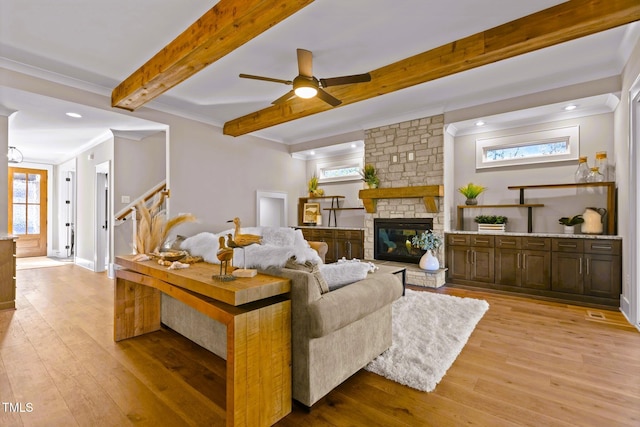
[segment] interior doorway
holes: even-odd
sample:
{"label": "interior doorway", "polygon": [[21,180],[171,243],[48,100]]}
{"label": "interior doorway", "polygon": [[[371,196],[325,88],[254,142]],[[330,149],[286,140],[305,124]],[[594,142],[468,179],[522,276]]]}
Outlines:
{"label": "interior doorway", "polygon": [[287,227],[287,193],[281,192],[275,192],[257,191],[257,199],[256,203],[257,207],[256,214],[257,212],[256,225],[259,226],[282,227]]}
{"label": "interior doorway", "polygon": [[48,175],[47,170],[12,167],[9,167],[8,187],[8,232],[19,237],[16,243],[16,257],[26,257],[47,256],[47,209]]}
{"label": "interior doorway", "polygon": [[109,240],[110,220],[109,172],[109,161],[96,166],[96,184],[95,223],[96,243],[94,254],[94,272],[100,272],[106,271],[109,264],[110,244]]}

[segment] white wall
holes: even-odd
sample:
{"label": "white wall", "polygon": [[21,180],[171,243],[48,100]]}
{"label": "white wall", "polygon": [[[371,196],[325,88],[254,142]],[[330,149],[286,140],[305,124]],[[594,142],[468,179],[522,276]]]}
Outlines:
{"label": "white wall", "polygon": [[[631,207],[629,203],[629,197],[635,192],[637,198],[638,190],[635,183],[630,180],[631,168],[636,166],[630,164],[631,144],[630,140],[629,99],[629,91],[640,75],[640,40],[635,45],[633,53],[626,65],[622,75],[622,82],[621,101],[615,113],[615,154],[617,166],[617,174],[619,214],[619,234],[626,237],[634,235],[636,240],[626,238],[623,242],[623,294],[621,300],[621,309],[630,320],[637,325],[640,320],[638,294],[640,290],[640,285],[637,277],[631,277],[632,266],[638,265],[638,243],[637,239],[638,231],[630,216],[630,211],[633,207],[637,212],[639,206]],[[638,147],[634,147],[637,154]]]}
{"label": "white wall", "polygon": [[[110,161],[113,165],[113,150],[114,144],[113,135],[100,144],[82,153],[76,158],[77,198],[77,212],[75,233],[76,241],[76,262],[82,266],[93,270],[95,261],[96,231],[96,165]],[[112,173],[109,172],[110,188],[112,188]]]}
{"label": "white wall", "polygon": [[[8,165],[6,161],[0,162],[0,233],[7,233],[8,225]],[[8,133],[9,129],[9,119],[10,111],[0,111],[0,152],[4,153],[8,152],[9,141],[9,137]]]}
{"label": "white wall", "polygon": [[[577,168],[577,161],[539,164],[476,170],[475,147],[476,139],[518,134],[575,125],[580,126],[580,155],[588,157],[590,166],[594,165],[595,151],[607,151],[610,163],[614,163],[614,113],[609,113],[574,119],[466,136],[456,137],[454,144],[454,185],[456,189],[471,182],[485,186],[487,190],[478,199],[478,204],[513,204],[519,202],[519,190],[507,190],[507,186],[545,184],[554,184],[574,182],[574,173]],[[545,207],[533,209],[533,232],[562,232],[562,226],[558,222],[559,218],[583,213],[586,207],[599,207],[606,208],[606,192],[601,189],[556,189],[552,190],[525,190],[525,203],[543,203]],[[509,218],[508,231],[519,232],[527,232],[527,208],[486,208],[484,209],[469,209],[465,211],[465,230],[476,230],[473,218],[478,215],[503,215]],[[464,196],[457,192],[453,199],[454,205],[464,204]]]}
{"label": "white wall", "polygon": [[[134,138],[135,132],[128,136],[126,132],[117,131],[114,137],[113,188],[113,211],[117,213],[130,204],[122,201],[122,196],[128,196],[131,203],[142,196],[166,178],[166,132],[160,131],[153,135],[142,139]],[[114,235],[114,255],[132,254],[133,222],[129,217],[124,223],[112,227]]]}

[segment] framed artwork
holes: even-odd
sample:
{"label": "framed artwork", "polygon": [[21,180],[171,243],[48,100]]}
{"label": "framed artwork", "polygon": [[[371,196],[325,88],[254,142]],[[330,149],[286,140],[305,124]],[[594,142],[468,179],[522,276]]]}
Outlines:
{"label": "framed artwork", "polygon": [[320,212],[320,203],[304,203],[303,210],[303,222],[309,224],[317,224],[317,217]]}

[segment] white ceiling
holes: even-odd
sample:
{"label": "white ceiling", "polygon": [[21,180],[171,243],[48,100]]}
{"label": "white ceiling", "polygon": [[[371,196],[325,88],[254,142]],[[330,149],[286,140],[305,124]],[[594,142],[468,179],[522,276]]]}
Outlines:
{"label": "white ceiling", "polygon": [[[295,48],[310,49],[314,55],[314,74],[320,78],[362,73],[560,3],[556,0],[450,0],[446,1],[422,0],[318,0],[148,104],[152,108],[194,118],[220,126],[229,120],[264,108],[291,88],[274,83],[240,79],[238,73],[255,74],[291,80],[297,73]],[[85,88],[105,95],[216,3],[197,0],[95,0],[82,2],[75,0],[1,0],[0,5],[0,66]],[[288,144],[297,144],[418,117],[452,111],[594,80],[619,75],[640,33],[640,26],[636,23],[372,99],[259,131],[253,135]],[[58,163],[104,135],[110,129],[149,129],[159,126],[154,123],[139,121],[106,106],[104,110],[75,105],[6,87],[0,81],[0,107],[19,111],[10,121],[10,144],[18,146],[29,160]],[[74,120],[62,114],[72,109],[85,116]],[[456,123],[457,129],[466,133],[471,123]],[[529,114],[548,116],[549,112],[533,111]]]}

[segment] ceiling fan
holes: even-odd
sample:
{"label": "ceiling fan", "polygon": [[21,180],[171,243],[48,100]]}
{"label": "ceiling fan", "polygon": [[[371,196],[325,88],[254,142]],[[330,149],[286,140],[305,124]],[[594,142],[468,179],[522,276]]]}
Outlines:
{"label": "ceiling fan", "polygon": [[246,74],[240,74],[239,77],[292,85],[293,89],[284,95],[272,102],[272,104],[278,104],[283,103],[296,96],[307,99],[315,96],[335,107],[343,102],[322,89],[327,87],[372,81],[369,73],[323,79],[319,79],[313,76],[312,67],[312,52],[304,49],[297,49],[297,56],[299,75],[292,80],[285,80]]}

